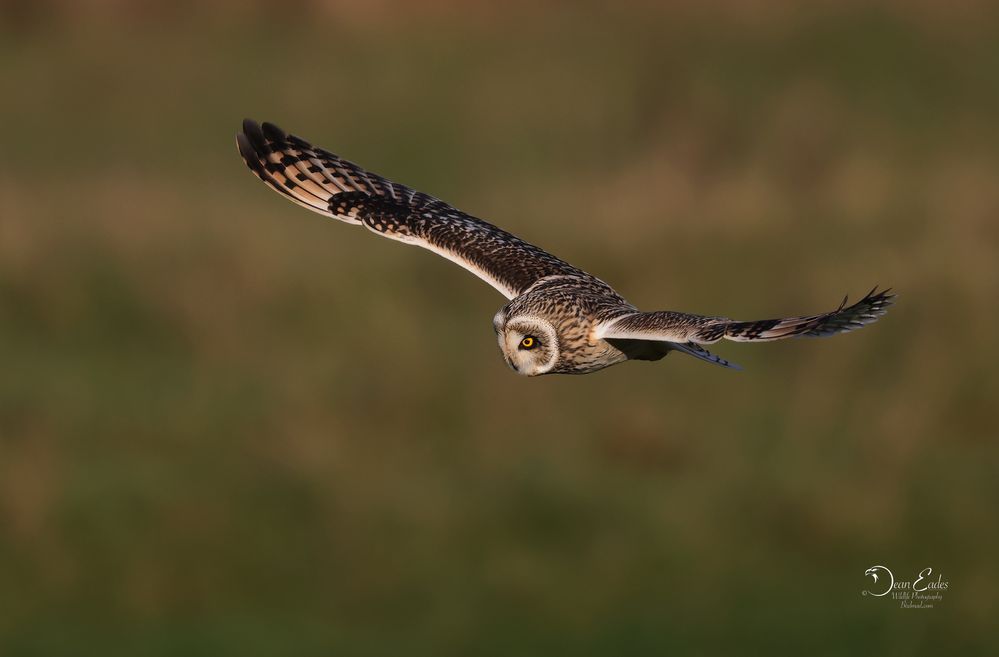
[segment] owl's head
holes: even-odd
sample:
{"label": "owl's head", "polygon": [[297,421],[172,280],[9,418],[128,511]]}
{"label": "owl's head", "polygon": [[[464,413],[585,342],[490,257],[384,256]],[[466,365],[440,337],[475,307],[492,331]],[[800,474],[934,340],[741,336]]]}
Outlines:
{"label": "owl's head", "polygon": [[537,376],[550,372],[559,359],[560,348],[556,331],[552,323],[539,317],[523,315],[506,318],[499,312],[494,319],[494,327],[503,356],[509,366],[517,373],[527,376]]}

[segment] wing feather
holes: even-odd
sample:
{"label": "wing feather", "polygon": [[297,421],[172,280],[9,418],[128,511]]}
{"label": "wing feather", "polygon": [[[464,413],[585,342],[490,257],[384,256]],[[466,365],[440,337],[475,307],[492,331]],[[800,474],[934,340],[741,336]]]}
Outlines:
{"label": "wing feather", "polygon": [[858,302],[848,307],[846,298],[836,310],[815,315],[752,321],[735,321],[720,317],[709,317],[669,311],[638,312],[615,319],[600,327],[599,335],[604,338],[653,340],[683,343],[711,344],[723,339],[748,342],[768,341],[792,337],[824,337],[858,329],[879,319],[894,302],[895,296],[890,290],[879,291],[875,288]]}
{"label": "wing feather", "polygon": [[317,213],[366,228],[386,237],[425,248],[472,272],[512,300],[543,277],[559,275],[589,276],[583,272],[539,248],[489,223],[460,211],[438,199],[383,178],[293,135],[289,135],[273,124],[245,120],[237,141],[240,154],[252,172],[270,187],[293,202]]}

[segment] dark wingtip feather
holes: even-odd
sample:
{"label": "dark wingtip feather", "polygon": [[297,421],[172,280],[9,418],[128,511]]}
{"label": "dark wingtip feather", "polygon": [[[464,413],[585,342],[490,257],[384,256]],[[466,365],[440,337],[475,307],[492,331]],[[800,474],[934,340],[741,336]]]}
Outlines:
{"label": "dark wingtip feather", "polygon": [[307,196],[297,195],[289,190],[298,187],[288,179],[285,172],[278,172],[284,180],[278,179],[275,175],[275,170],[271,169],[268,158],[275,151],[268,143],[259,125],[253,120],[245,119],[242,124],[243,132],[236,135],[238,150],[247,167],[268,186],[292,201],[317,212],[326,213],[325,202],[314,195],[311,195],[321,203],[318,204]]}
{"label": "dark wingtip feather", "polygon": [[238,150],[245,163],[252,168],[259,165],[259,161],[257,153],[249,139],[245,133],[237,133],[236,137]]}
{"label": "dark wingtip feather", "polygon": [[244,135],[245,135],[255,151],[259,154],[265,154],[270,151],[263,133],[259,124],[251,119],[245,119],[242,126]]}
{"label": "dark wingtip feather", "polygon": [[894,303],[896,295],[892,293],[890,287],[880,292],[876,285],[871,291],[864,296],[861,300],[846,308],[842,306],[837,310],[822,317],[811,329],[801,335],[808,337],[825,337],[855,330],[872,323],[876,321],[886,314],[890,306]]}
{"label": "dark wingtip feather", "polygon": [[265,122],[261,125],[262,133],[269,141],[276,143],[282,143],[286,141],[286,135],[284,131],[273,123]]}

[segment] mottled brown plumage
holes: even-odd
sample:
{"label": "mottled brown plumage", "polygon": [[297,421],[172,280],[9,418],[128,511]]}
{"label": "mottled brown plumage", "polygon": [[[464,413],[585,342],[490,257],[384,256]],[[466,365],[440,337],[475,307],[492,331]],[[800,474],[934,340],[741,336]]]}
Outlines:
{"label": "mottled brown plumage", "polygon": [[873,291],[856,304],[819,315],[747,322],[668,311],[641,313],[604,282],[493,225],[462,212],[433,197],[385,179],[267,123],[260,125],[247,119],[236,141],[247,166],[266,184],[290,200],[317,213],[366,228],[385,237],[431,250],[479,276],[511,300],[494,317],[494,327],[504,359],[516,372],[530,376],[552,373],[582,374],[627,360],[657,360],[675,350],[727,367],[735,367],[701,347],[725,338],[738,341],[764,341],[796,336],[822,336],[853,330],[882,317],[895,297],[887,291]]}

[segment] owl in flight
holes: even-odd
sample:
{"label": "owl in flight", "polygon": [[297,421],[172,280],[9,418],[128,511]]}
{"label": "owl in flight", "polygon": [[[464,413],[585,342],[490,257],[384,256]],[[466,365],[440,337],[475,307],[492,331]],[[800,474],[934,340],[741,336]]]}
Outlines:
{"label": "owl in flight", "polygon": [[425,248],[465,268],[498,290],[510,301],[495,314],[493,324],[503,358],[515,372],[527,376],[589,373],[628,360],[658,360],[675,350],[721,366],[739,368],[706,350],[704,346],[724,339],[746,342],[761,342],[797,336],[827,336],[859,328],[880,318],[895,299],[889,290],[873,290],[853,305],[842,304],[834,311],[808,316],[752,321],[741,321],[669,311],[641,312],[601,280],[487,222],[471,216],[431,196],[387,180],[270,124],[245,120],[237,138],[238,150],[247,165],[266,185],[297,204],[322,215],[364,227],[384,237]]}

